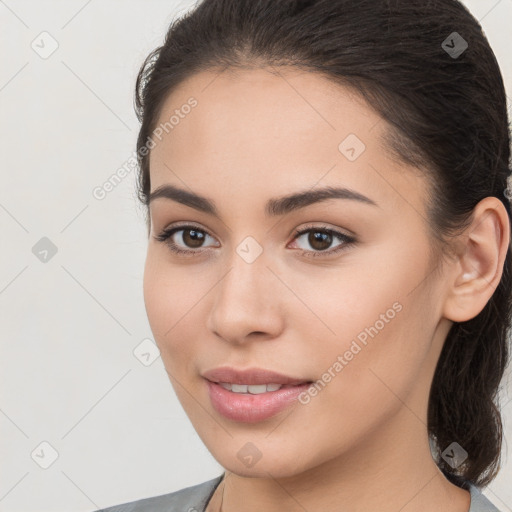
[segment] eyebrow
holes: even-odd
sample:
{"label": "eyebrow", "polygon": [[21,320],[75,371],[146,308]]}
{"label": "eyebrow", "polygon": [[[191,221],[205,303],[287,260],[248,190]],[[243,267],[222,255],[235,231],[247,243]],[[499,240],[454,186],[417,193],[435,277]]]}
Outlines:
{"label": "eyebrow", "polygon": [[[302,191],[285,196],[269,199],[265,208],[265,215],[273,217],[283,215],[310,205],[332,199],[339,199],[352,200],[378,207],[377,203],[371,199],[355,191],[346,188],[334,187],[327,187],[319,189]],[[213,201],[207,198],[177,187],[172,185],[162,185],[153,191],[150,195],[148,201],[148,205],[153,201],[160,198],[164,198],[175,201],[220,219],[219,210]]]}

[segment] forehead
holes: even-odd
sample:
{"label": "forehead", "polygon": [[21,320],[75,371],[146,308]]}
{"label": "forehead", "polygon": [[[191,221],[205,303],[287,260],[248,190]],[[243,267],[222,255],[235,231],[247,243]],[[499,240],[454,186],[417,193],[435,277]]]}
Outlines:
{"label": "forehead", "polygon": [[[162,107],[157,125],[163,126],[173,117],[172,137],[167,137],[165,142],[174,146],[175,156],[183,143],[193,138],[197,148],[213,151],[217,147],[231,145],[234,150],[243,148],[255,150],[262,146],[284,150],[293,146],[293,140],[297,151],[310,141],[319,151],[332,149],[333,143],[352,132],[369,140],[371,128],[379,124],[380,117],[363,102],[351,89],[337,85],[320,75],[291,68],[273,68],[209,71],[196,74],[180,84],[168,97]],[[192,108],[187,107],[191,97],[198,103]],[[379,129],[372,136],[378,137]]]}
{"label": "forehead", "polygon": [[[151,190],[169,182],[179,183],[183,180],[195,190],[207,195],[213,189],[224,194],[234,191],[267,189],[270,182],[274,191],[269,190],[269,197],[297,188],[312,187],[327,175],[324,183],[369,188],[383,186],[382,178],[377,175],[404,167],[386,151],[383,139],[388,124],[353,90],[335,83],[319,74],[295,69],[279,68],[211,70],[196,74],[180,84],[167,98],[161,110],[156,128],[164,127],[150,154]],[[388,187],[388,191],[380,190],[391,197],[397,192]],[[402,173],[406,181],[412,178]]]}

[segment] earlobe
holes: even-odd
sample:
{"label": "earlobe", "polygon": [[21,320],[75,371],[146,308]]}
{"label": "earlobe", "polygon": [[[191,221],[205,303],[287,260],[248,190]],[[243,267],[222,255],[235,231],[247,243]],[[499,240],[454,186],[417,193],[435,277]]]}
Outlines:
{"label": "earlobe", "polygon": [[455,322],[462,322],[470,320],[479,314],[492,296],[501,279],[505,260],[510,241],[510,224],[507,212],[502,202],[494,197],[486,197],[474,209],[472,222],[460,237],[462,244],[462,249],[452,265],[452,272],[448,274],[451,280],[446,298],[444,309],[444,316]]}

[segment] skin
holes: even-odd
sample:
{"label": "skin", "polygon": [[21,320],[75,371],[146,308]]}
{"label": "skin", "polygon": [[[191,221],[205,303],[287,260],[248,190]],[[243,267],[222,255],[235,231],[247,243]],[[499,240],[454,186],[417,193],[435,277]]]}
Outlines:
{"label": "skin", "polygon": [[[151,190],[170,183],[214,200],[222,219],[162,197],[150,203],[151,226],[144,277],[144,296],[149,322],[173,387],[196,431],[217,461],[226,469],[226,477],[209,503],[208,511],[222,511],[346,511],[415,512],[440,510],[467,512],[470,504],[470,494],[448,482],[432,460],[426,431],[428,395],[438,357],[452,322],[468,320],[480,313],[500,281],[510,230],[506,210],[497,198],[486,198],[476,208],[473,222],[457,241],[457,251],[452,258],[431,258],[432,238],[426,218],[427,183],[419,171],[398,161],[387,149],[383,137],[388,128],[385,122],[353,92],[316,74],[283,67],[276,74],[265,68],[199,72],[172,91],[162,109],[159,122],[164,122],[193,95],[199,104],[150,150]],[[403,308],[308,404],[297,403],[268,420],[252,424],[231,421],[218,414],[211,404],[202,372],[220,366],[261,367],[315,382],[344,354],[359,333],[372,325],[397,301]],[[267,217],[263,208],[268,199],[329,185],[343,186],[371,198],[377,206],[346,199],[330,199],[278,217]],[[320,228],[324,226],[355,236],[357,241],[336,254],[313,257],[302,254],[332,250],[344,243],[335,237],[323,246],[305,234],[294,238],[294,228]],[[162,230],[182,221],[191,222],[210,235],[194,246],[189,231],[178,231],[172,238],[180,248],[197,252],[191,257],[174,254],[166,243],[154,239]],[[364,142],[366,150],[352,163],[337,148],[351,132]],[[264,251],[250,265],[235,250],[248,235],[254,238]],[[253,442],[263,457],[250,468],[243,464],[236,455],[247,442]]]}

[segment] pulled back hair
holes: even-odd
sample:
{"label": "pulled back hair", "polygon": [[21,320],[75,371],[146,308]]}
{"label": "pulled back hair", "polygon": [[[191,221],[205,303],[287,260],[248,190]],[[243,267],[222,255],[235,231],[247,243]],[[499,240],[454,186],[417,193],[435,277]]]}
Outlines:
{"label": "pulled back hair", "polygon": [[[150,189],[149,155],[146,147],[156,126],[163,103],[180,83],[198,72],[217,69],[291,66],[319,74],[357,91],[388,124],[388,145],[397,158],[420,169],[431,185],[428,200],[429,226],[433,235],[433,244],[448,248],[451,238],[470,224],[473,209],[484,197],[493,196],[503,201],[510,220],[511,209],[506,188],[510,170],[510,137],[504,86],[498,64],[480,25],[458,0],[202,0],[190,11],[173,21],[163,44],[148,55],[137,76],[135,106],[141,126],[137,142],[138,164],[138,197],[145,207],[147,227]],[[499,386],[509,359],[508,335],[512,316],[512,254],[509,246],[500,283],[482,311],[471,320],[453,324],[442,349],[431,386],[428,407],[428,432],[434,460],[448,479],[466,489],[468,481],[481,488],[491,482],[500,469],[503,431],[498,399]],[[441,453],[454,441],[468,453],[467,459],[455,469],[446,462]],[[451,55],[441,46],[446,39],[454,47],[454,31],[469,45],[461,55]]]}

